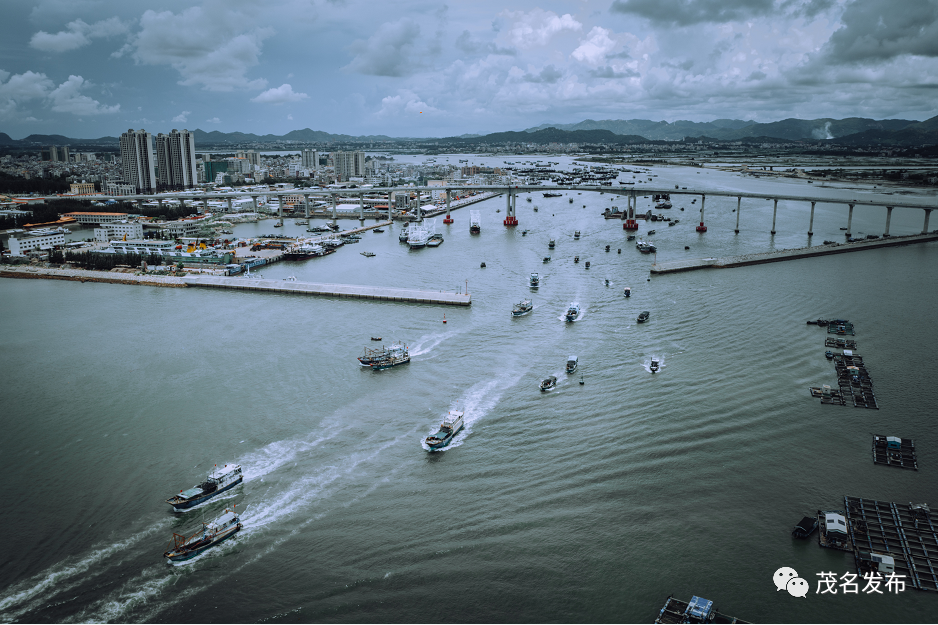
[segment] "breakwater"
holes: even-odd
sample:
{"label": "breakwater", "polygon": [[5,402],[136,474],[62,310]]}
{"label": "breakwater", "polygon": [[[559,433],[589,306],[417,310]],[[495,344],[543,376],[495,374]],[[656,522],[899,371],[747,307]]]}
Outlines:
{"label": "breakwater", "polygon": [[657,263],[651,267],[651,273],[656,274],[672,273],[712,268],[729,268],[761,264],[851,252],[927,242],[938,241],[938,233],[903,236],[894,236],[888,238],[818,246],[718,258],[715,257]]}

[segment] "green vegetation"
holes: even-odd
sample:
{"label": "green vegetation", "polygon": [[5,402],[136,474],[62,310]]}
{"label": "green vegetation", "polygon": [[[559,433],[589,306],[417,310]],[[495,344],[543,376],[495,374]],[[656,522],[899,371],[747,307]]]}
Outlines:
{"label": "green vegetation", "polygon": [[0,192],[15,195],[34,193],[45,195],[69,192],[70,188],[65,176],[53,178],[32,178],[28,179],[20,176],[15,176],[0,172]]}
{"label": "green vegetation", "polygon": [[69,262],[83,269],[94,270],[109,270],[119,266],[140,267],[144,261],[150,266],[164,265],[164,259],[158,254],[144,255],[133,253],[74,252],[68,251],[63,254],[58,250],[50,256],[50,262],[55,263]]}

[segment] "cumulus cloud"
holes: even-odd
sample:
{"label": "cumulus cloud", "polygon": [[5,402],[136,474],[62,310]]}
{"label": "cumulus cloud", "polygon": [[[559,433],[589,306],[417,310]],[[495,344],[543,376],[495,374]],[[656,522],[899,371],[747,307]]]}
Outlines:
{"label": "cumulus cloud", "polygon": [[396,21],[383,23],[367,41],[357,40],[350,46],[355,56],[345,69],[355,72],[370,75],[397,77],[410,75],[422,64],[414,55],[416,41],[420,33],[420,25],[410,18],[403,18]]}
{"label": "cumulus cloud", "polygon": [[887,0],[868,0],[863,2],[854,2],[847,5],[841,18],[842,25],[831,37],[824,50],[825,61],[837,62],[881,61],[904,55],[915,55],[938,58],[938,0],[923,0],[898,4]]}
{"label": "cumulus cloud", "polygon": [[273,104],[277,105],[292,102],[297,102],[308,98],[308,94],[294,92],[290,84],[286,83],[278,87],[272,88],[251,99],[252,102]]}
{"label": "cumulus cloud", "polygon": [[613,13],[631,14],[646,18],[655,23],[666,25],[686,26],[706,22],[718,23],[744,20],[755,17],[769,15],[774,9],[773,0],[615,0],[610,8]]}
{"label": "cumulus cloud", "polygon": [[66,30],[51,34],[44,31],[39,31],[33,35],[30,41],[30,47],[46,52],[64,52],[76,49],[90,44],[93,38],[104,38],[128,33],[128,26],[115,16],[92,24],[88,24],[80,19],[71,22],[67,25]]}
{"label": "cumulus cloud", "polygon": [[556,69],[552,64],[544,67],[540,72],[535,74],[529,73],[524,74],[522,79],[527,82],[552,84],[555,83],[563,77],[563,73]]}
{"label": "cumulus cloud", "polygon": [[517,50],[509,47],[499,47],[493,42],[487,42],[473,37],[468,30],[464,30],[455,41],[456,48],[467,54],[490,54],[512,56],[517,55]]}
{"label": "cumulus cloud", "polygon": [[611,31],[601,27],[597,26],[592,28],[587,37],[572,53],[571,57],[579,61],[595,67],[604,64],[607,56],[615,49],[617,42],[610,37]]}
{"label": "cumulus cloud", "polygon": [[423,101],[416,93],[408,90],[401,90],[397,95],[387,96],[382,99],[381,106],[376,115],[383,118],[402,116],[407,115],[430,114],[439,112],[439,110]]}
{"label": "cumulus cloud", "polygon": [[538,8],[528,12],[506,12],[502,14],[513,21],[505,33],[512,45],[522,49],[528,49],[539,46],[544,46],[557,34],[564,31],[582,31],[582,24],[569,14],[559,16],[555,13]]}
{"label": "cumulus cloud", "polygon": [[184,111],[170,120],[174,123],[186,123],[189,115],[191,115],[191,111]]}
{"label": "cumulus cloud", "polygon": [[68,79],[50,93],[49,97],[52,103],[52,110],[56,112],[64,112],[82,116],[116,113],[120,110],[120,105],[106,106],[88,96],[82,95],[80,92],[85,82],[82,76],[70,75]]}
{"label": "cumulus cloud", "polygon": [[196,85],[211,91],[230,91],[236,89],[261,89],[266,87],[266,79],[251,80],[246,75],[249,69],[258,64],[263,41],[274,33],[272,29],[256,27],[253,19],[237,10],[206,10],[196,5],[176,14],[169,11],[158,12],[148,9],[140,19],[141,29],[122,52],[130,52],[137,63],[152,65],[169,65],[178,71],[183,79],[178,83],[187,86]]}
{"label": "cumulus cloud", "polygon": [[206,120],[207,123],[217,124],[221,123],[221,121],[217,116]]}

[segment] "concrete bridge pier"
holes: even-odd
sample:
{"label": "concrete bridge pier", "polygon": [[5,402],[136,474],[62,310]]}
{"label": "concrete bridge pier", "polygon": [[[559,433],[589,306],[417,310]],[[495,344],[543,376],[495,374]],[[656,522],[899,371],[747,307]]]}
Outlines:
{"label": "concrete bridge pier", "polygon": [[849,238],[852,236],[852,220],[854,208],[854,204],[849,204],[847,231],[846,229],[845,236]]}
{"label": "concrete bridge pier", "polygon": [[162,199],[158,199],[158,207],[160,210],[162,215],[163,201]]}
{"label": "concrete bridge pier", "polygon": [[284,223],[283,218],[283,195],[277,195],[278,201],[279,223],[282,227]]}
{"label": "concrete bridge pier", "polygon": [[770,232],[771,236],[776,234],[776,228],[777,208],[778,200],[774,198],[773,213],[773,218],[772,227]]}
{"label": "concrete bridge pier", "polygon": [[887,215],[886,222],[885,231],[883,235],[885,237],[889,237],[890,224],[891,220],[891,215],[894,207],[887,207]]}
{"label": "concrete bridge pier", "polygon": [[740,196],[736,199],[738,199],[736,212],[737,212],[736,226],[735,230],[735,234],[739,234],[739,225],[741,206],[741,196]]}
{"label": "concrete bridge pier", "polygon": [[227,199],[226,197],[227,203],[227,212],[230,213],[232,212],[232,200],[229,196]]}
{"label": "concrete bridge pier", "polygon": [[928,232],[930,213],[932,209],[924,209],[925,211],[924,225],[923,226],[922,234],[926,234]]}
{"label": "concrete bridge pier", "polygon": [[514,226],[518,225],[518,221],[516,217],[516,212],[517,194],[510,189],[509,190],[508,213],[503,223],[506,226]]}
{"label": "concrete bridge pier", "polygon": [[252,198],[253,206],[255,217],[255,219],[258,211],[257,198],[259,196],[251,196]]}
{"label": "concrete bridge pier", "polygon": [[207,202],[207,198],[203,198],[202,203],[203,208],[203,212],[208,212]]}
{"label": "concrete bridge pier", "polygon": [[[812,200],[811,204],[811,208],[809,225],[809,229],[807,233],[809,237],[813,235],[813,223],[815,210],[815,206],[816,202]],[[887,228],[888,230],[888,225]]]}
{"label": "concrete bridge pier", "polygon": [[700,224],[696,228],[696,232],[703,233],[707,231],[707,228],[704,223],[704,214],[705,194],[701,196],[700,219]]}
{"label": "concrete bridge pier", "polygon": [[364,216],[364,211],[363,194],[359,194],[360,206],[359,205],[360,211],[360,215],[359,217],[360,221],[364,221],[365,217]]}
{"label": "concrete bridge pier", "polygon": [[423,217],[422,216],[422,207],[421,194],[418,188],[416,198],[416,220],[418,223],[422,222]]}
{"label": "concrete bridge pier", "polygon": [[450,224],[454,222],[451,216],[451,190],[447,188],[446,193],[446,216],[443,221],[444,224]]}
{"label": "concrete bridge pier", "polygon": [[333,193],[331,196],[332,202],[332,214],[333,226],[337,225],[337,210],[336,197]]}
{"label": "concrete bridge pier", "polygon": [[307,220],[309,219],[309,194],[304,194],[304,215]]}

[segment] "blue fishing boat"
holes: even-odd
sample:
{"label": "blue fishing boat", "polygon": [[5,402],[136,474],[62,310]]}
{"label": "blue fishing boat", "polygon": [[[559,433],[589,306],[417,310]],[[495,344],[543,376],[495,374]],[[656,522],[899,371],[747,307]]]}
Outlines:
{"label": "blue fishing boat", "polygon": [[238,514],[233,509],[226,509],[222,515],[210,523],[202,522],[202,528],[192,536],[187,539],[184,535],[173,533],[174,547],[163,554],[168,563],[184,561],[193,558],[230,537],[243,528]]}
{"label": "blue fishing boat", "polygon": [[180,490],[180,493],[166,500],[177,512],[186,510],[206,501],[232,488],[243,481],[243,474],[240,465],[226,464],[220,469],[216,465],[205,481],[187,490]]}
{"label": "blue fishing boat", "polygon": [[432,450],[440,449],[447,446],[464,426],[464,412],[456,410],[451,410],[444,419],[439,429],[435,434],[428,436],[425,440],[428,447]]}

